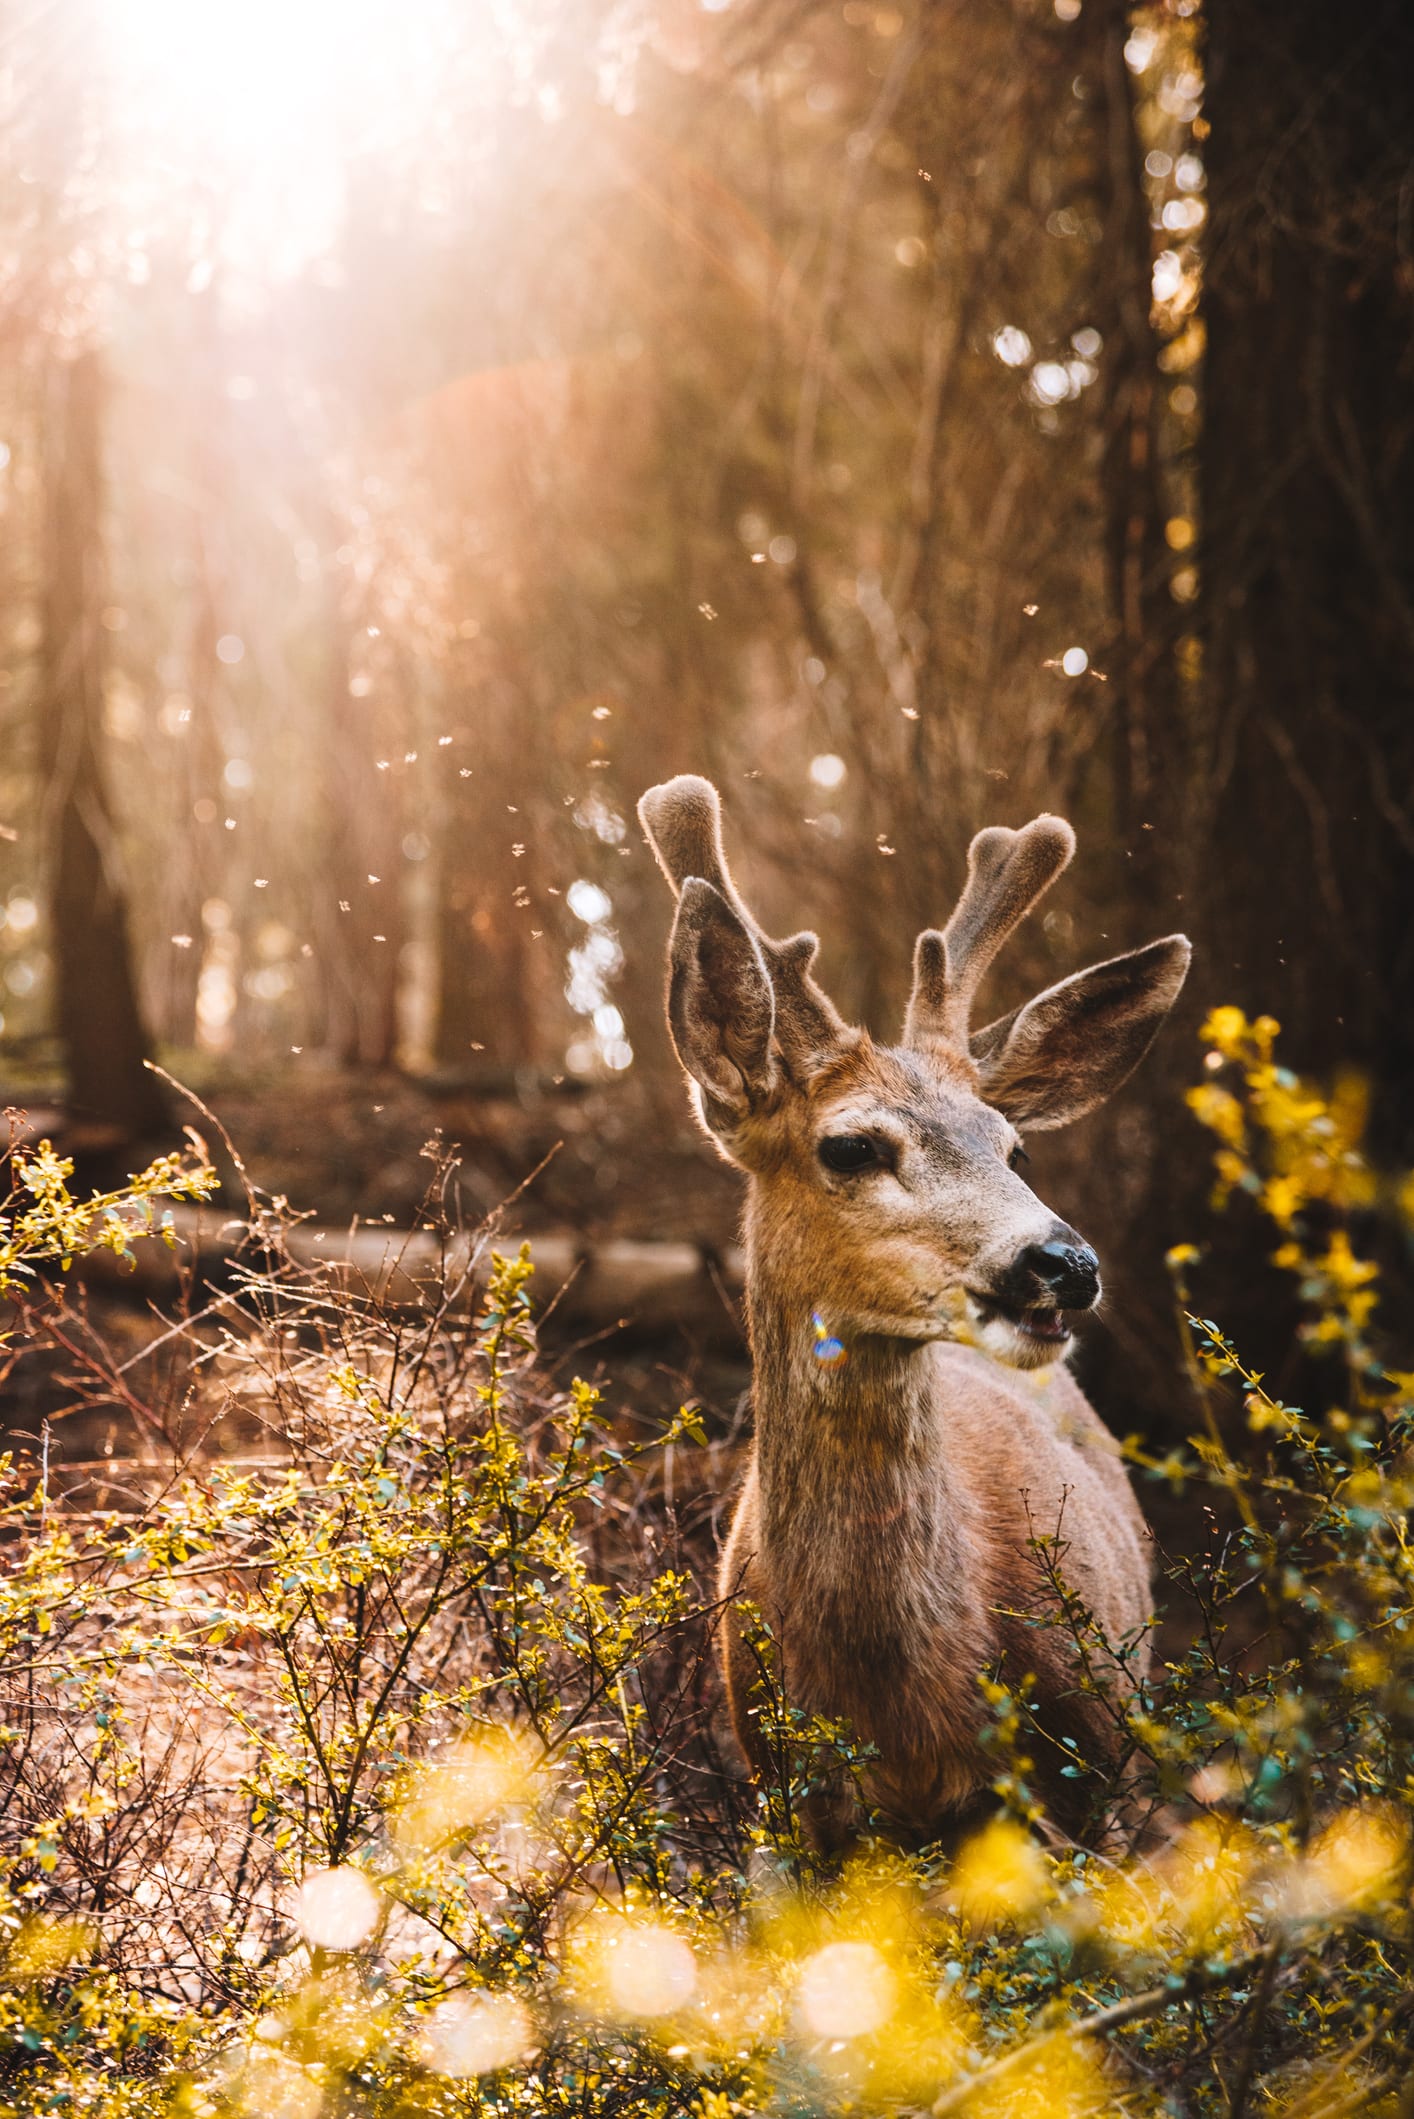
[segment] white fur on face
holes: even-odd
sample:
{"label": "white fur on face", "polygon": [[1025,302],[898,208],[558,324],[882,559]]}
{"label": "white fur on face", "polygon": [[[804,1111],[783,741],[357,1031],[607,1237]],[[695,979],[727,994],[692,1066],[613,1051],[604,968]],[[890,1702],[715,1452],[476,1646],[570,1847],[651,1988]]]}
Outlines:
{"label": "white fur on face", "polygon": [[944,1342],[974,1347],[1002,1365],[1022,1371],[1034,1371],[1065,1361],[1074,1348],[1073,1334],[1067,1329],[1062,1337],[1042,1338],[1025,1326],[984,1307],[960,1285],[938,1295],[926,1311],[909,1317],[857,1316],[849,1320],[854,1329],[920,1342]]}
{"label": "white fur on face", "polygon": [[1003,1365],[1022,1370],[1036,1370],[1064,1360],[1072,1349],[1074,1342],[1069,1330],[1060,1340],[1041,1340],[1007,1318],[994,1314],[985,1316],[979,1306],[969,1297],[966,1302],[970,1313],[968,1341]]}

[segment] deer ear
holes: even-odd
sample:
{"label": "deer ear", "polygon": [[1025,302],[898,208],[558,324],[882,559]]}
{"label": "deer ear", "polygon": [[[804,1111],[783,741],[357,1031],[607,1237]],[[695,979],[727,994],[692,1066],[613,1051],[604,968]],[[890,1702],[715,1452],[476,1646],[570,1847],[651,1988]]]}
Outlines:
{"label": "deer ear", "polygon": [[981,1096],[1022,1128],[1045,1130],[1065,1125],[1093,1110],[1123,1083],[1146,1053],[1183,985],[1192,950],[1185,936],[1171,936],[1083,971],[1046,990],[1012,1015],[979,1031],[971,1041],[971,1052],[979,1067]]}
{"label": "deer ear", "polygon": [[773,988],[759,943],[721,893],[705,880],[691,876],[682,885],[669,951],[668,1018],[673,1041],[683,1066],[701,1091],[703,1116],[712,1133],[731,1132],[770,1091],[776,1077],[771,1047],[776,1019]]}

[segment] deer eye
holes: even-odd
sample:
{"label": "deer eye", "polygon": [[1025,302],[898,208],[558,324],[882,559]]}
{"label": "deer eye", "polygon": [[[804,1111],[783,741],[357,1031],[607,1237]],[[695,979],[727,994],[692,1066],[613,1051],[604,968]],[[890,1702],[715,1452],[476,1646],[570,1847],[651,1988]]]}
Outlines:
{"label": "deer eye", "polygon": [[1012,1149],[1008,1157],[1008,1166],[1014,1171],[1019,1170],[1020,1166],[1029,1162],[1030,1158],[1019,1141]]}
{"label": "deer eye", "polygon": [[819,1158],[827,1169],[838,1174],[855,1174],[881,1165],[883,1159],[875,1139],[860,1133],[826,1137],[820,1141],[818,1149]]}

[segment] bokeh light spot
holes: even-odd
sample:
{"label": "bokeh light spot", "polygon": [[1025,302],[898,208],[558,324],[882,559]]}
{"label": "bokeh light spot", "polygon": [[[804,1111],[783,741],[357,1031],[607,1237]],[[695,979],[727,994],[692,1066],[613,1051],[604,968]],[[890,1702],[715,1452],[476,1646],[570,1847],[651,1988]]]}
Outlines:
{"label": "bokeh light spot", "polygon": [[689,1944],[670,1930],[657,1925],[631,1926],[609,1940],[605,1955],[605,1970],[613,2004],[624,2016],[657,2018],[683,2006],[693,1996],[697,1982],[696,1960]]}
{"label": "bokeh light spot", "polygon": [[580,920],[591,925],[606,920],[612,908],[612,903],[607,893],[598,885],[588,879],[577,879],[571,883],[566,893],[566,900],[571,910]]}
{"label": "bokeh light spot", "polygon": [[505,1994],[467,1994],[449,1996],[431,2012],[422,2041],[423,2063],[436,2073],[455,2078],[479,2076],[526,2061],[534,2050],[535,2040],[531,2021],[525,2007],[513,1996]]}
{"label": "bokeh light spot", "polygon": [[295,1923],[308,1945],[332,1951],[356,1950],[367,1940],[378,1923],[382,1909],[381,1895],[361,1872],[349,1867],[336,1867],[307,1874],[299,1890],[295,1910]]}
{"label": "bokeh light spot", "polygon": [[1017,326],[1007,325],[994,332],[991,343],[995,354],[1005,365],[1015,368],[1024,365],[1030,357],[1032,350],[1032,343],[1028,335]]}
{"label": "bokeh light spot", "polygon": [[865,2036],[881,2028],[893,2013],[896,1996],[895,1978],[879,1951],[868,1942],[849,1941],[830,1944],[809,1958],[802,1969],[798,2005],[803,2021],[816,2037],[832,2040],[847,2040]]}

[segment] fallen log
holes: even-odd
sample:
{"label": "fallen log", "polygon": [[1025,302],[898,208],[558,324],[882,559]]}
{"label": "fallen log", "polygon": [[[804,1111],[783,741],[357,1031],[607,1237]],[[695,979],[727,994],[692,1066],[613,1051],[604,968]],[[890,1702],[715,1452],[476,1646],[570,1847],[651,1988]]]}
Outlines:
{"label": "fallen log", "polygon": [[[178,1204],[169,1209],[172,1247],[159,1238],[136,1233],[130,1262],[101,1249],[75,1262],[74,1271],[83,1282],[161,1302],[177,1295],[188,1278],[219,1287],[235,1286],[241,1272],[292,1267],[318,1275],[356,1295],[392,1308],[420,1308],[441,1288],[451,1292],[455,1312],[473,1310],[486,1283],[492,1251],[517,1250],[521,1236],[398,1230],[373,1222],[336,1229],[305,1222],[248,1222],[213,1206]],[[706,1344],[739,1343],[744,1257],[735,1246],[721,1253],[687,1242],[612,1238],[589,1242],[566,1232],[530,1236],[536,1309],[555,1331],[622,1329],[644,1338],[680,1332]]]}

